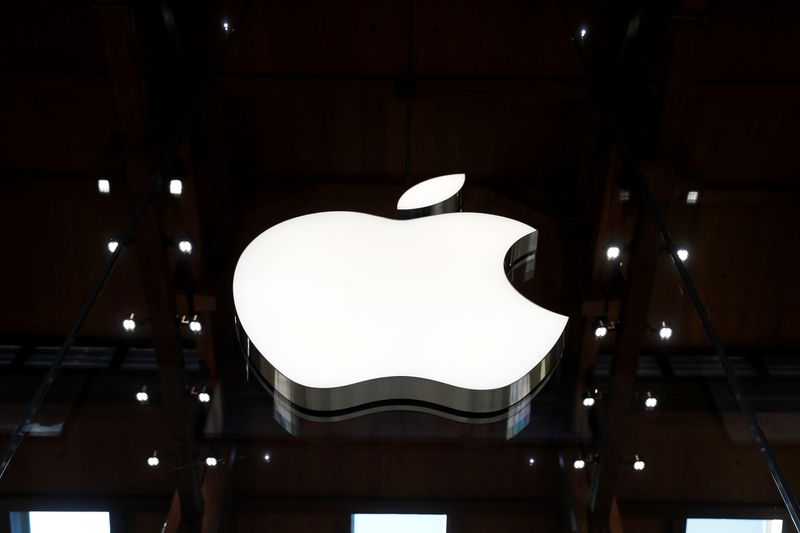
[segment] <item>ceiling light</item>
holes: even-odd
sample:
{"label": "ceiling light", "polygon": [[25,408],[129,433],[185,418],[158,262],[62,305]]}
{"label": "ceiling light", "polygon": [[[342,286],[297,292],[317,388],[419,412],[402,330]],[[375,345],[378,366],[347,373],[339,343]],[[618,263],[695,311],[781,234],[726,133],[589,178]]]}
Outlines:
{"label": "ceiling light", "polygon": [[590,395],[586,394],[588,395],[584,397],[582,401],[582,405],[585,407],[589,408],[595,405],[595,398]]}
{"label": "ceiling light", "polygon": [[187,239],[183,239],[178,242],[178,247],[180,251],[181,252],[187,255],[191,254],[192,252],[192,242]]}
{"label": "ceiling light", "polygon": [[143,387],[142,390],[138,391],[136,394],[136,400],[143,404],[148,402],[149,398],[149,396],[147,392],[146,391],[146,387]]}
{"label": "ceiling light", "polygon": [[114,253],[118,247],[119,246],[119,242],[118,241],[114,239],[110,239],[107,244],[107,248],[110,253]]}
{"label": "ceiling light", "polygon": [[102,194],[109,194],[110,192],[110,181],[107,179],[98,179],[97,182],[98,191]]}
{"label": "ceiling light", "polygon": [[271,458],[271,457],[269,453],[265,453],[263,456],[264,463],[265,462],[270,462]]}
{"label": "ceiling light", "polygon": [[580,470],[584,469],[586,465],[585,460],[579,458],[573,461],[573,468],[576,470]]}
{"label": "ceiling light", "polygon": [[169,183],[169,191],[171,195],[177,196],[181,196],[182,192],[182,181],[179,179],[172,179]]}
{"label": "ceiling light", "polygon": [[688,191],[686,198],[686,204],[691,205],[695,204],[698,202],[699,198],[699,191],[691,190],[693,191]]}
{"label": "ceiling light", "polygon": [[147,460],[147,464],[151,467],[155,467],[159,466],[160,462],[160,461],[157,455],[157,452],[154,451],[152,456],[148,457]]}
{"label": "ceiling light", "polygon": [[635,461],[633,462],[633,466],[634,470],[639,471],[643,471],[645,468],[645,464],[644,460],[637,455],[635,457]]}
{"label": "ceiling light", "polygon": [[679,248],[676,253],[679,259],[683,262],[684,262],[688,259],[689,255],[689,251],[688,250],[684,248]]}
{"label": "ceiling light", "polygon": [[583,39],[585,38],[588,32],[588,30],[586,26],[582,26],[579,31],[580,38]]}
{"label": "ceiling light", "polygon": [[132,312],[129,316],[123,319],[122,324],[124,331],[129,332],[133,332],[136,328],[136,322],[134,319],[134,315]]}
{"label": "ceiling light", "polygon": [[644,403],[646,408],[649,409],[653,409],[657,406],[658,402],[657,398],[651,396],[650,392],[648,392]]}
{"label": "ceiling light", "polygon": [[672,328],[668,326],[665,322],[661,322],[663,323],[659,329],[659,337],[663,340],[668,340],[672,337],[673,332]]}
{"label": "ceiling light", "polygon": [[606,252],[606,256],[609,261],[612,261],[616,259],[620,256],[621,251],[619,247],[615,245],[612,245],[607,248]]}
{"label": "ceiling light", "polygon": [[213,456],[207,456],[205,460],[206,465],[210,467],[216,467],[218,463],[217,459]]}
{"label": "ceiling light", "polygon": [[196,314],[188,323],[190,331],[194,333],[200,333],[202,330],[202,325],[200,321],[198,319]]}
{"label": "ceiling light", "polygon": [[622,202],[626,202],[630,200],[630,191],[627,189],[621,189],[619,192],[619,200]]}
{"label": "ceiling light", "polygon": [[227,20],[223,20],[222,24],[222,28],[225,33],[230,33],[230,32],[232,28],[230,24]]}
{"label": "ceiling light", "polygon": [[204,391],[203,391],[198,394],[198,400],[202,403],[209,403],[211,398],[209,393]]}
{"label": "ceiling light", "polygon": [[528,463],[530,467],[534,466],[535,462],[535,459],[532,457],[528,459]]}
{"label": "ceiling light", "polygon": [[608,327],[602,322],[604,321],[598,321],[598,322],[594,330],[594,334],[596,338],[602,338],[606,336],[608,332]]}

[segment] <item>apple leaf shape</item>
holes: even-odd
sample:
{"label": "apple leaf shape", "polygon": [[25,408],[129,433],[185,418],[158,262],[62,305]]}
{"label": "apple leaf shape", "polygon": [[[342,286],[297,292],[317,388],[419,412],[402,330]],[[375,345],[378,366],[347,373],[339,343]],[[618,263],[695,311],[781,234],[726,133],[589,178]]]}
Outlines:
{"label": "apple leaf shape", "polygon": [[[535,392],[544,383],[563,352],[563,335],[568,318],[539,307],[515,291],[506,275],[520,265],[532,265],[536,244],[536,230],[520,221],[482,213],[448,212],[445,204],[460,193],[464,175],[427,185],[428,192],[405,204],[407,220],[393,220],[355,212],[322,212],[294,218],[267,229],[247,246],[237,263],[232,287],[241,342],[259,376],[273,389],[299,409],[315,414],[351,412],[377,405],[419,405],[476,416],[496,415]],[[438,205],[440,214],[424,212],[426,208]]]}

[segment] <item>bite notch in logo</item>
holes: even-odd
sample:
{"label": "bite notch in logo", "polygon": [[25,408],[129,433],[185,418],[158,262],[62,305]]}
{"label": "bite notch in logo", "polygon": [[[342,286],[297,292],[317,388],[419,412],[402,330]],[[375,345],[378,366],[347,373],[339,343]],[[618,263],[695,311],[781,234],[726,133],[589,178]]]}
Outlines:
{"label": "bite notch in logo", "polygon": [[519,294],[509,281],[512,272],[532,275],[537,245],[537,230],[521,222],[489,214],[460,212],[464,174],[429,179],[407,190],[398,201],[398,220],[345,211],[322,212],[293,218],[269,228],[250,243],[239,258],[232,283],[240,340],[258,377],[300,412],[321,416],[334,416],[387,406],[417,408],[468,417],[494,417],[535,393],[546,381],[562,353],[567,317],[543,309]]}

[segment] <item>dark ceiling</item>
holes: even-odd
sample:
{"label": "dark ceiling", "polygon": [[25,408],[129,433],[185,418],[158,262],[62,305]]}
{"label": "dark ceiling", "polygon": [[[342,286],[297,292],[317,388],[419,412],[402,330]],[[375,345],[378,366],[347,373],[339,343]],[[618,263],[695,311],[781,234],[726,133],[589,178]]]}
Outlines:
{"label": "dark ceiling", "polygon": [[[205,503],[202,531],[348,531],[351,511],[448,511],[450,531],[569,531],[572,512],[581,531],[680,532],[686,515],[788,517],[722,376],[720,367],[671,259],[647,221],[632,175],[608,124],[617,122],[660,205],[675,241],[691,253],[686,265],[795,491],[800,489],[800,348],[797,125],[800,121],[800,4],[786,1],[562,2],[589,63],[584,69],[555,0],[256,1],[238,27],[245,2],[30,1],[5,4],[0,44],[0,232],[2,236],[0,330],[0,430],[10,433],[104,268],[107,239],[120,237],[153,172],[165,161],[164,179],[181,177],[185,193],[178,199],[159,188],[89,315],[37,421],[0,482],[2,509],[109,508],[119,531],[200,531],[198,494]],[[336,424],[311,424],[293,436],[277,422],[272,399],[245,371],[234,333],[231,282],[236,259],[251,239],[280,220],[323,210],[351,210],[392,217],[396,200],[409,184],[455,172],[466,172],[465,209],[511,216],[540,230],[536,277],[517,288],[546,308],[571,316],[567,352],[553,379],[533,403],[530,424],[514,439],[498,428],[464,425],[422,413],[383,413]],[[667,344],[646,328],[629,350],[616,333],[597,341],[591,334],[596,317],[619,320],[627,312],[650,327],[667,320],[675,332]],[[559,469],[559,458],[590,457],[602,448],[619,452],[582,472]],[[203,319],[203,334],[194,336],[169,318],[194,311]],[[605,261],[605,247],[612,242],[627,246],[621,266]],[[148,318],[132,335],[121,330],[121,319],[131,313]],[[217,470],[191,464],[210,450],[225,459]],[[185,235],[195,243],[192,256],[181,256],[174,243]],[[647,456],[647,470],[635,473],[627,464],[636,452]],[[154,449],[165,455],[164,466],[148,470],[145,459]],[[647,391],[659,397],[659,407],[650,413],[640,406]],[[192,121],[173,154],[169,148],[187,115]],[[597,387],[597,407],[584,410],[580,398]],[[195,393],[205,387],[214,394],[210,406],[198,405]],[[151,403],[140,407],[133,396],[146,384]],[[622,428],[610,447],[601,447],[609,428]],[[98,178],[111,179],[111,194],[98,194]],[[700,191],[698,204],[686,205],[689,190]],[[196,110],[191,104],[211,75]],[[622,404],[603,400],[628,393]],[[269,449],[272,462],[258,460]]]}

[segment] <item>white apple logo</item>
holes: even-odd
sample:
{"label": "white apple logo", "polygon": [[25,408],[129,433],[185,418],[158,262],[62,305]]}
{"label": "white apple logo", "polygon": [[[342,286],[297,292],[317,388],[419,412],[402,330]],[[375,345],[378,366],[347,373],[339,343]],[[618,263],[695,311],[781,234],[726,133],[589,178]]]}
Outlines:
{"label": "white apple logo", "polygon": [[541,386],[560,357],[567,318],[537,306],[518,293],[508,281],[507,270],[532,267],[536,249],[536,229],[514,220],[488,214],[458,212],[464,174],[429,179],[406,191],[398,203],[398,214],[407,220],[393,220],[355,212],[324,212],[293,218],[268,229],[250,243],[239,258],[233,280],[233,294],[241,342],[262,379],[300,410],[320,414],[352,411],[380,405],[426,406],[467,415],[481,416],[503,412]]}

